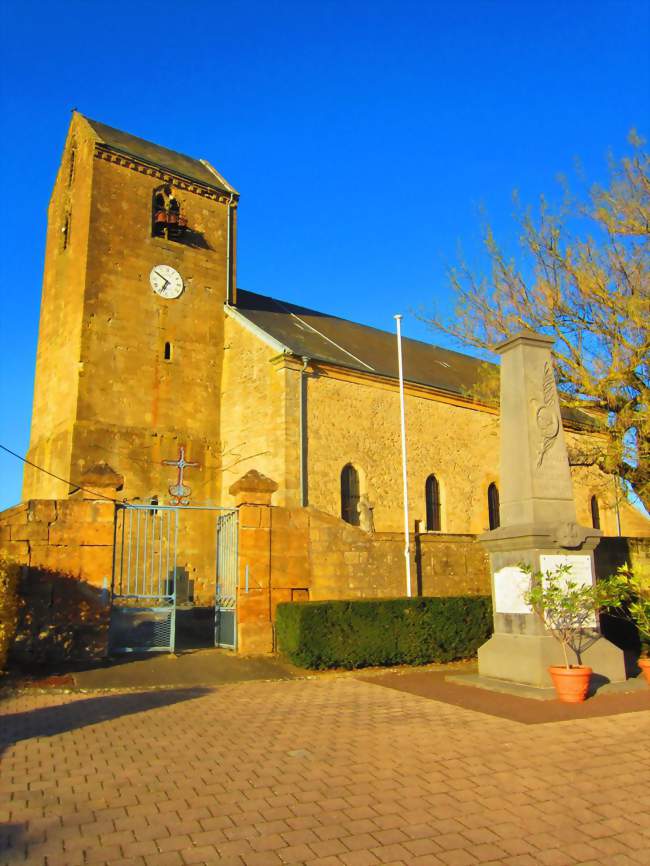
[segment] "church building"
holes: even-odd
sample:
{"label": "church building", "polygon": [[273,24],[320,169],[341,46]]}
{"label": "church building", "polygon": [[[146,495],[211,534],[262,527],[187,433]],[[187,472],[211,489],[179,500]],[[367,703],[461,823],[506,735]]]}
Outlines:
{"label": "church building", "polygon": [[[395,335],[236,287],[238,193],[206,160],[190,158],[74,113],[49,208],[47,243],[29,461],[60,477],[77,483],[92,466],[106,464],[124,478],[120,495],[130,501],[172,501],[177,461],[183,448],[188,503],[230,505],[229,486],[247,470],[253,467],[278,482],[277,504],[293,507],[310,505],[355,524],[359,521],[359,498],[368,503],[375,531],[398,531],[402,526],[401,456]],[[423,530],[450,533],[480,533],[498,521],[498,411],[468,396],[481,368],[477,359],[418,341],[403,340],[411,512]],[[574,475],[578,520],[587,525],[596,521],[606,534],[635,534],[647,523],[619,499],[613,480],[584,469]],[[70,485],[27,466],[22,500],[69,496]],[[591,430],[588,417],[566,410],[564,421],[570,440]]]}
{"label": "church building", "polygon": [[[12,543],[42,544],[44,561],[52,562],[52,529],[74,502],[110,488],[111,498],[139,507],[161,507],[233,509],[241,500],[240,479],[253,471],[264,478],[286,525],[306,527],[312,559],[288,586],[286,598],[381,594],[366,566],[373,561],[376,576],[388,570],[383,552],[404,528],[396,335],[276,298],[237,288],[237,213],[240,194],[208,161],[189,157],[74,113],[50,203],[30,445],[23,486],[23,502],[58,502],[41,537],[31,541],[14,530]],[[499,525],[498,409],[471,396],[483,365],[476,358],[407,338],[403,342],[411,529],[415,537],[428,540],[432,573],[461,574],[441,550],[467,550],[477,534]],[[624,500],[614,479],[584,467],[573,474],[578,521],[611,536],[649,536],[649,522]],[[215,588],[194,543],[182,566],[194,581],[193,600],[209,604]],[[592,418],[580,411],[565,409],[563,419],[568,444],[596,435]],[[333,574],[352,574],[344,585],[335,585]],[[320,583],[315,571],[328,566],[328,578]],[[281,556],[296,548],[302,543],[287,541]]]}

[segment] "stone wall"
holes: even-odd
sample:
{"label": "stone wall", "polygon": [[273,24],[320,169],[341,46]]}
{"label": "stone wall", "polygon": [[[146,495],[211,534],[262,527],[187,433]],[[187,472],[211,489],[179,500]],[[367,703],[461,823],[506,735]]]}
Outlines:
{"label": "stone wall", "polygon": [[[361,490],[374,506],[375,528],[381,532],[400,532],[403,526],[399,394],[396,382],[311,362],[304,377],[304,401],[303,418],[306,442],[306,503],[333,516],[340,515],[340,474],[346,463],[352,463],[359,473]],[[279,481],[274,503],[287,507],[300,506],[300,396],[301,364],[294,359],[277,355],[279,350],[234,317],[226,321],[226,347],[222,409],[222,445],[224,452],[223,504],[228,504],[228,485],[252,466]],[[406,387],[406,418],[409,453],[408,474],[411,519],[426,524],[425,485],[428,475],[435,474],[440,486],[442,532],[450,535],[478,534],[488,529],[487,488],[492,481],[498,483],[498,417],[494,410],[408,383]],[[650,522],[625,501],[617,502],[614,481],[593,468],[574,468],[572,474],[578,522],[591,526],[590,498],[596,494],[600,505],[601,527],[606,535],[617,535],[619,518],[622,535],[650,535]],[[586,434],[566,430],[567,442],[575,447]]]}
{"label": "stone wall", "polygon": [[[361,493],[367,495],[374,508],[375,527],[379,531],[399,532],[403,526],[399,390],[370,379],[349,381],[317,373],[308,380],[307,396],[309,440],[309,504],[331,514],[340,515],[340,473],[346,463],[352,463],[359,473]],[[488,524],[486,491],[490,482],[497,480],[498,454],[498,421],[493,413],[442,402],[429,396],[422,390],[416,393],[406,388],[407,441],[409,446],[408,473],[411,519],[425,520],[425,481],[430,474],[435,474],[440,486],[442,531],[448,533],[481,532]]]}
{"label": "stone wall", "polygon": [[106,651],[113,548],[114,506],[110,501],[68,500],[32,500],[0,513],[0,554],[22,565],[19,591],[21,604],[19,627],[12,654],[17,659],[35,663],[66,658],[93,657],[104,655]]}
{"label": "stone wall", "polygon": [[269,477],[282,480],[279,484],[275,502],[281,505],[298,505],[299,465],[300,444],[299,439],[298,399],[299,371],[286,369],[281,357],[273,364],[274,349],[250,332],[237,321],[226,316],[223,385],[221,400],[221,445],[223,453],[223,503],[228,504],[228,488],[252,467]]}
{"label": "stone wall", "polygon": [[[291,601],[402,596],[406,594],[405,583],[404,538],[400,533],[369,533],[315,508],[290,508],[271,506],[271,496],[278,487],[271,480],[252,471],[230,488],[239,510],[239,542],[238,645],[241,652],[270,652],[273,647],[273,625],[277,603]],[[486,554],[474,537],[427,533],[412,537],[412,595],[488,595],[491,589]]]}
{"label": "stone wall", "polygon": [[[340,472],[346,463],[351,462],[359,471],[361,489],[374,507],[375,527],[381,531],[400,531],[403,525],[399,395],[397,385],[360,376],[349,378],[334,369],[314,372],[307,380],[309,504],[331,514],[340,515]],[[478,534],[489,529],[487,490],[492,481],[499,483],[499,420],[493,411],[443,397],[425,389],[407,385],[405,398],[408,448],[408,475],[410,517],[426,525],[425,485],[428,475],[435,474],[440,486],[442,532],[454,534]],[[623,535],[650,535],[650,522],[624,500],[616,503],[614,481],[594,468],[573,468],[572,476],[578,521],[591,526],[590,499],[595,494],[600,504],[601,527],[607,536],[618,534],[617,504]],[[575,446],[588,434],[566,431],[567,442]]]}
{"label": "stone wall", "polygon": [[[273,625],[277,603],[291,601],[405,596],[404,536],[397,532],[369,533],[315,508],[290,508],[270,505],[278,485],[256,472],[250,472],[230,488],[239,515],[238,576],[238,647],[243,653],[270,652],[274,647]],[[113,502],[76,499],[30,501],[0,513],[0,553],[22,565],[22,615],[14,656],[30,661],[68,657],[102,656],[106,651],[113,549],[114,511]],[[485,550],[472,534],[418,533],[411,537],[412,595],[489,595],[491,583]],[[213,557],[207,566],[198,554],[214,542],[214,512],[197,512],[201,519],[184,528],[187,539],[180,561],[194,583],[197,603],[210,606],[214,601]],[[604,577],[625,561],[634,565],[650,563],[650,541],[638,538],[604,538],[596,552],[597,574]],[[192,538],[197,549],[190,553]],[[205,533],[205,545],[198,537]]]}
{"label": "stone wall", "polygon": [[[252,470],[230,489],[239,510],[239,533],[238,648],[243,653],[270,652],[274,646],[273,626],[277,603],[289,601],[390,597],[406,596],[406,585],[403,534],[389,532],[369,533],[315,508],[285,508],[271,505],[271,497],[277,490],[277,484]],[[418,533],[411,536],[411,556],[412,594],[430,596],[489,595],[491,591],[487,552],[475,536],[438,533]],[[604,538],[596,554],[598,576],[610,575],[618,564],[628,560],[633,566],[650,562],[650,542],[646,539]]]}
{"label": "stone wall", "polygon": [[[310,507],[308,512],[311,574],[310,598],[314,600],[326,599],[401,596],[406,594],[406,573],[404,551],[404,537],[402,533],[370,533]],[[440,596],[490,594],[490,577],[486,553],[473,536],[436,533],[418,533],[410,537],[412,595]]]}

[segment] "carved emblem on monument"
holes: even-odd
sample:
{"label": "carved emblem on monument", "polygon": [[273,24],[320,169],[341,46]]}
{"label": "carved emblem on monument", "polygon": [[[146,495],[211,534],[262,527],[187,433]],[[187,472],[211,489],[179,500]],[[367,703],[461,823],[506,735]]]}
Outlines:
{"label": "carved emblem on monument", "polygon": [[558,435],[560,427],[560,421],[555,406],[555,382],[550,362],[545,362],[542,386],[543,401],[536,411],[536,422],[541,438],[537,454],[537,468],[541,467],[546,453],[554,443]]}
{"label": "carved emblem on monument", "polygon": [[565,521],[557,524],[552,532],[551,537],[554,544],[564,548],[580,548],[589,534],[589,530],[572,521]]}
{"label": "carved emblem on monument", "polygon": [[177,478],[176,483],[169,486],[168,489],[171,499],[171,504],[185,506],[189,505],[191,492],[191,488],[184,483],[184,471],[186,467],[193,468],[197,468],[201,465],[196,462],[190,462],[185,460],[185,447],[180,445],[178,460],[166,460],[162,461],[162,465],[168,465],[177,467]]}

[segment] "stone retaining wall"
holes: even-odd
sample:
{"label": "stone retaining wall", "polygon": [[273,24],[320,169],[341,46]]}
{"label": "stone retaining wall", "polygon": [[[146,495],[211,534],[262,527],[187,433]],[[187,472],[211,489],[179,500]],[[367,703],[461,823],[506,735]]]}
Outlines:
{"label": "stone retaining wall", "polygon": [[[239,539],[238,556],[238,646],[241,653],[271,652],[274,646],[273,626],[277,603],[291,601],[404,596],[406,592],[403,534],[391,532],[370,533],[314,508],[290,508],[271,506],[274,483],[253,471],[238,482]],[[28,501],[0,514],[0,553],[23,565],[21,585],[21,618],[14,656],[35,661],[42,658],[98,656],[106,653],[113,546],[114,506],[112,502],[76,499]],[[490,579],[486,553],[474,535],[424,533],[411,536],[412,595],[490,595]],[[650,562],[650,542],[646,539],[604,538],[596,552],[597,574],[604,576],[626,561],[633,565]]]}
{"label": "stone retaining wall", "polygon": [[113,544],[114,507],[112,502],[66,499],[62,500],[32,500],[0,513],[0,553],[22,566],[19,589],[20,618],[12,655],[18,660],[36,663],[66,658],[98,657],[106,654]]}

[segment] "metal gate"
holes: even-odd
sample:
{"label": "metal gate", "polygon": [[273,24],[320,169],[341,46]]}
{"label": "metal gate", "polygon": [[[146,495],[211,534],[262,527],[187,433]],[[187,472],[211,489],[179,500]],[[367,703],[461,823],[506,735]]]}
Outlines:
{"label": "metal gate", "polygon": [[179,508],[170,506],[119,504],[116,510],[112,592],[112,603],[109,639],[110,650],[114,652],[127,652],[174,651],[176,600],[176,556],[178,540]]}
{"label": "metal gate", "polygon": [[221,515],[217,519],[217,555],[215,609],[215,646],[231,648],[236,648],[237,627],[236,616],[237,580],[237,562],[238,516],[236,511],[230,511]]}

